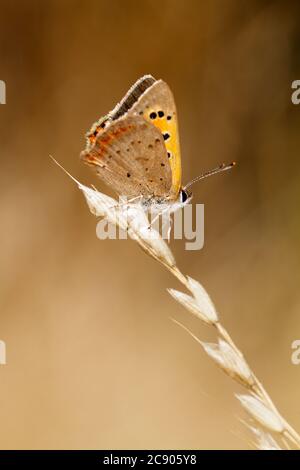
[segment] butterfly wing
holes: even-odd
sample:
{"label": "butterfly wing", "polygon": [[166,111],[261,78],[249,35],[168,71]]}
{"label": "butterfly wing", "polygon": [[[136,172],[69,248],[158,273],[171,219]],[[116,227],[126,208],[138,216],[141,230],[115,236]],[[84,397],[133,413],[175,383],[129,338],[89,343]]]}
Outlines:
{"label": "butterfly wing", "polygon": [[127,113],[145,92],[149,88],[156,82],[155,78],[150,75],[145,75],[136,81],[134,85],[130,88],[122,100],[115,107],[109,114],[109,115],[112,120],[116,120],[120,117]]}
{"label": "butterfly wing", "polygon": [[120,195],[131,197],[142,195],[146,197],[164,197],[169,194],[172,186],[172,176],[163,136],[159,129],[139,115],[132,115],[128,113],[116,120],[111,120],[107,125],[97,136],[93,145],[89,145],[81,155],[85,162],[96,168],[100,178]]}
{"label": "butterfly wing", "polygon": [[[87,148],[82,154],[84,161],[97,168],[98,175],[118,193],[135,196],[139,194],[162,196],[170,200],[177,199],[181,186],[181,164],[176,107],[172,93],[167,84],[161,80],[156,80],[150,75],[144,75],[130,89],[125,96],[109,114],[94,124],[87,136]],[[136,148],[130,143],[141,142]],[[121,125],[116,125],[121,119]],[[130,122],[125,120],[131,118]],[[109,135],[109,144],[107,140]],[[130,176],[126,176],[129,172]]]}
{"label": "butterfly wing", "polygon": [[[161,80],[153,81],[153,77],[147,76],[147,86],[144,92],[140,94],[136,102],[128,109],[127,114],[129,116],[135,115],[142,116],[150,123],[154,125],[161,133],[163,137],[172,173],[172,183],[169,198],[177,199],[178,194],[181,188],[181,162],[177,115],[175,102],[171,91],[167,84]],[[109,116],[114,120],[119,114],[122,107],[122,101]]]}
{"label": "butterfly wing", "polygon": [[101,118],[95,122],[90,130],[86,135],[87,141],[87,147],[90,148],[94,143],[98,135],[103,132],[105,128],[109,125],[112,120],[116,120],[120,117],[126,114],[133,105],[148,88],[157,81],[150,75],[146,75],[142,77],[132,86],[124,97],[109,114]]}

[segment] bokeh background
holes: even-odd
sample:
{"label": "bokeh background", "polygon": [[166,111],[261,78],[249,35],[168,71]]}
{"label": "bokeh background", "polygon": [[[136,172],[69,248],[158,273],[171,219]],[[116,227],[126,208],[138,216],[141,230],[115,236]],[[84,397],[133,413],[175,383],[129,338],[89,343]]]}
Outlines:
{"label": "bokeh background", "polygon": [[201,281],[214,300],[224,322],[283,414],[299,431],[300,427],[300,366],[291,365],[291,342],[300,338],[299,252],[300,108],[291,103],[291,82],[300,78],[300,54],[299,6],[296,1],[188,0],[124,0],[26,0],[0,0],[0,78],[7,84],[7,104],[0,106],[1,191],[0,338],[7,344],[7,365],[0,366],[0,448],[5,449],[40,449],[165,448],[236,449],[249,447],[249,436],[239,420],[244,416],[232,393],[242,391],[211,363],[196,343],[170,320],[171,316],[183,322],[204,340],[214,341],[213,332],[192,318],[165,292],[167,287],[180,288],[174,279],[130,241],[99,241],[95,236],[96,219],[90,214],[78,189],[49,158],[50,153],[83,183],[107,190],[89,169],[77,157],[85,145],[84,134],[98,117],[110,110],[138,77],[148,72],[168,82],[176,98],[179,117],[184,182],[226,160],[239,162],[233,172],[208,179],[194,188],[194,202],[205,203],[205,247],[200,251],[185,251],[183,240],[170,243],[182,271]]}

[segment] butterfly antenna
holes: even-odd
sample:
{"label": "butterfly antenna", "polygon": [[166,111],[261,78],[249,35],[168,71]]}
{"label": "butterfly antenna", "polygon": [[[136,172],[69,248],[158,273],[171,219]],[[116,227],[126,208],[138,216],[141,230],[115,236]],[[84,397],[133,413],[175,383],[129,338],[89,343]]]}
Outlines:
{"label": "butterfly antenna", "polygon": [[219,166],[200,175],[189,182],[183,189],[185,190],[195,183],[203,179],[216,174],[232,169],[236,164],[236,162],[230,162],[232,163],[225,165],[227,164],[223,163]]}

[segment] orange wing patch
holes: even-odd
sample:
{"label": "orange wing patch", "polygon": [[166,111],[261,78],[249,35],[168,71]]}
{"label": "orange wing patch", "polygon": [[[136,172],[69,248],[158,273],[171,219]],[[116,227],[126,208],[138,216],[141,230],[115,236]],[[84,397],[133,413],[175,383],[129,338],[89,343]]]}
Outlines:
{"label": "orange wing patch", "polygon": [[[96,138],[97,140],[98,135],[104,131],[105,127],[96,123],[94,130],[92,129],[88,135],[87,133],[88,144],[87,149],[81,153],[81,158],[88,164],[95,166],[101,166],[101,158],[107,150],[107,148],[113,141],[118,140],[121,135],[130,131],[135,127],[132,125],[124,126],[117,129],[106,135],[101,138],[101,145],[97,145]],[[97,147],[97,155],[94,153],[90,153],[91,149]]]}
{"label": "orange wing patch", "polygon": [[177,124],[176,113],[174,112],[171,114],[166,114],[165,111],[158,106],[154,109],[147,109],[147,113],[143,113],[145,119],[155,125],[162,133],[170,164],[172,173],[172,190],[173,194],[178,194],[181,184],[181,169],[178,165],[178,161],[180,161],[180,150],[178,133]]}
{"label": "orange wing patch", "polygon": [[87,144],[88,149],[90,149],[93,144],[94,144],[96,140],[98,135],[103,132],[107,125],[108,121],[108,116],[103,116],[105,117],[101,117],[96,123],[95,122],[89,132],[86,134]]}

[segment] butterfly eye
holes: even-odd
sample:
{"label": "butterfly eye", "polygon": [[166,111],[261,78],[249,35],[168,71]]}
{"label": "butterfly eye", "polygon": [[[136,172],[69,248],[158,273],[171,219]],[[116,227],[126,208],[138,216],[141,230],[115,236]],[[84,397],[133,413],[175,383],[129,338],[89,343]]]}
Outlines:
{"label": "butterfly eye", "polygon": [[164,115],[164,112],[162,111],[158,111],[158,115],[161,119]]}
{"label": "butterfly eye", "polygon": [[181,201],[182,203],[186,202],[190,195],[183,189],[181,191]]}

